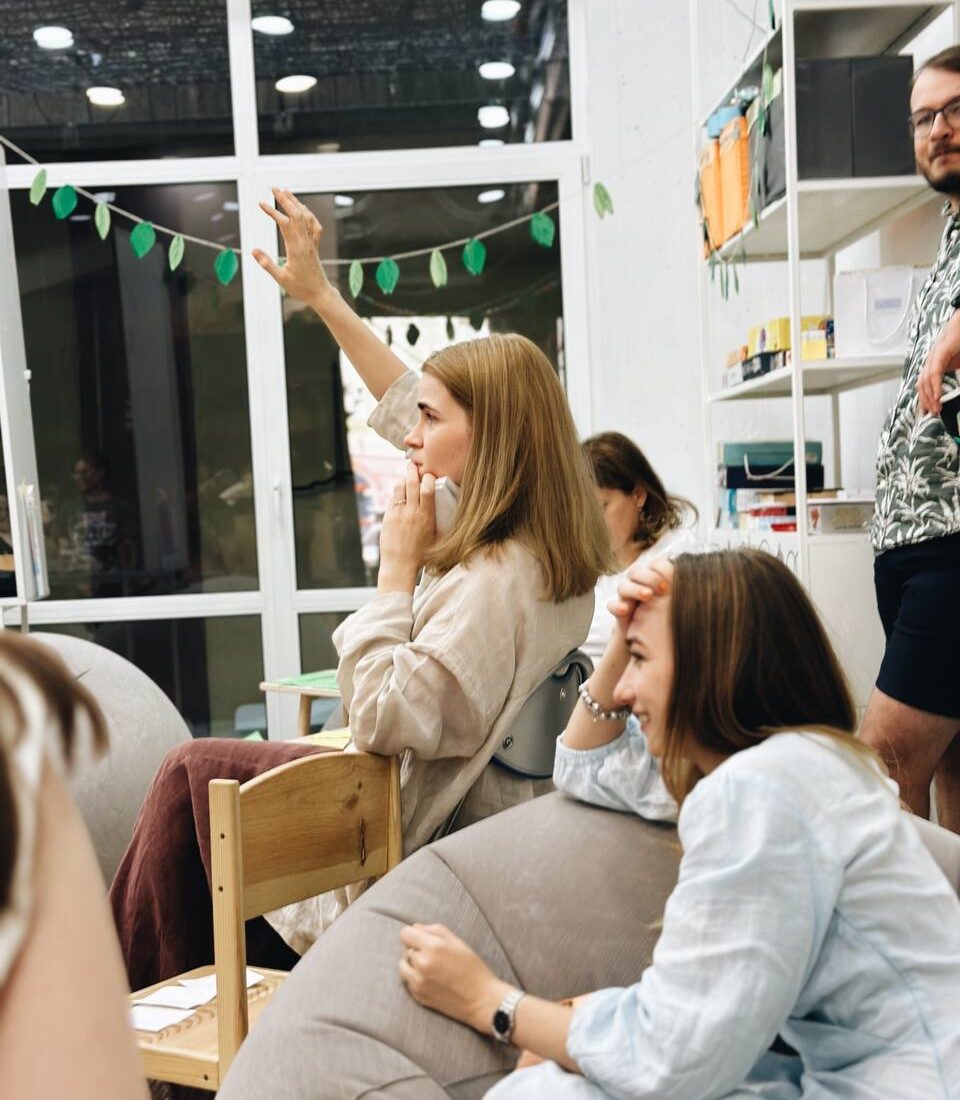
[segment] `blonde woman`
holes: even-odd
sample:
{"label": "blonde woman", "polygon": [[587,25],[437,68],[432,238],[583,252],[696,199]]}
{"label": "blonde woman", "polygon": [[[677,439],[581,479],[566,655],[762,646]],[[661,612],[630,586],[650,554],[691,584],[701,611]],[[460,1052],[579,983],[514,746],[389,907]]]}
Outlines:
{"label": "blonde woman", "polygon": [[856,713],[830,643],[806,594],[786,567],[761,551],[730,551],[678,558],[630,573],[617,608],[622,626],[587,685],[589,693],[563,735],[554,779],[575,799],[656,818],[660,770],[681,808],[678,830],[684,854],[652,964],[633,986],[595,991],[570,1007],[530,997],[495,976],[469,948],[441,925],[405,928],[401,975],[419,1002],[539,1055],[493,1088],[489,1099],[629,1100],[927,1100],[960,1098],[960,1020],[955,1007],[960,978],[960,903],[920,839],[874,752],[853,737]]}
{"label": "blonde woman", "polygon": [[53,653],[41,645],[4,630],[0,636],[0,1060],[3,1097],[69,1097],[73,1100],[146,1100],[147,1094],[130,1024],[122,966],[94,853],[78,812],[69,795],[65,775],[76,758],[105,745],[105,730],[99,708]]}
{"label": "blonde woman", "polygon": [[[537,785],[488,766],[495,747],[528,697],[560,660],[583,640],[590,622],[596,576],[609,565],[605,532],[563,390],[546,357],[524,337],[504,334],[453,346],[430,357],[418,379],[378,341],[327,281],[317,257],[320,228],[312,214],[288,192],[277,191],[278,209],[264,207],[279,224],[288,258],[282,270],[260,252],[256,258],[291,295],[313,305],[380,402],[371,422],[387,439],[410,452],[408,471],[383,522],[377,596],[337,628],[338,679],[354,745],[361,750],[400,755],[405,851],[422,846],[464,798],[459,822],[467,823],[534,796]],[[133,985],[159,980],[212,951],[206,878],[203,873],[206,781],[218,773],[245,778],[305,750],[291,743],[207,742],[174,751],[162,767],[112,891],[114,905]],[[308,903],[272,917],[285,942],[301,954],[336,910]],[[461,486],[456,514],[450,531],[437,536],[434,503],[435,480],[445,476]],[[173,896],[170,865],[183,865],[179,878],[192,883],[190,898]],[[250,947],[251,958],[264,964],[267,938]]]}

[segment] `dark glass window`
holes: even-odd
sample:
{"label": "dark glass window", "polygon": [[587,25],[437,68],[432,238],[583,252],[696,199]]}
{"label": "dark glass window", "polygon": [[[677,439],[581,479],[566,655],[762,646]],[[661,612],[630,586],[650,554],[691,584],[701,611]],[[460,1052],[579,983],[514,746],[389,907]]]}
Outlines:
{"label": "dark glass window", "polygon": [[225,0],[118,0],[110,5],[63,0],[30,0],[29,4],[0,0],[0,130],[38,161],[88,160],[229,154],[234,151]]}
{"label": "dark glass window", "polygon": [[[366,426],[374,403],[318,316],[300,303],[285,297],[283,306],[298,585],[302,588],[375,585],[379,559],[379,529],[395,480],[404,477],[403,456]],[[558,365],[562,362],[562,295],[558,234],[549,250],[533,241],[528,222],[486,239],[487,259],[481,275],[471,275],[462,264],[459,248],[447,251],[448,283],[438,290],[430,279],[428,255],[400,261],[400,280],[389,297],[376,286],[373,263],[366,265],[364,284],[354,305],[411,368],[419,366],[432,352],[453,342],[494,331],[517,332],[529,337]],[[550,183],[301,196],[325,226],[320,255],[329,261],[395,254],[469,236],[556,202],[557,185]],[[349,300],[346,265],[328,268]],[[499,192],[497,201],[478,202],[478,195]]]}
{"label": "dark glass window", "polygon": [[257,616],[226,617],[51,625],[37,626],[38,631],[67,634],[88,640],[120,654],[147,674],[170,698],[195,736],[244,736],[257,729],[266,736],[266,714],[259,686],[263,676],[260,621]]}
{"label": "dark glass window", "polygon": [[[85,198],[66,221],[56,221],[47,203],[34,208],[23,191],[11,196],[40,485],[46,511],[46,553],[53,599],[252,589],[258,586],[241,282],[239,273],[228,287],[221,286],[212,270],[216,251],[188,243],[182,264],[171,273],[165,252],[170,239],[161,235],[152,251],[139,260],[130,247],[130,223],[115,216],[113,232],[101,242],[90,219],[91,205]],[[112,201],[142,217],[227,246],[238,243],[235,187],[224,183],[128,188],[109,193]]]}
{"label": "dark glass window", "polygon": [[[566,0],[522,0],[512,18],[493,21],[483,18],[483,0],[416,0],[398,5],[364,0],[291,0],[283,5],[254,0],[254,16],[282,14],[294,28],[287,34],[253,33],[261,152],[323,152],[472,145],[485,140],[506,143],[568,139],[571,135]],[[301,77],[305,91],[282,91],[284,78]],[[485,129],[478,114],[483,108],[500,108],[489,112],[498,124]]]}

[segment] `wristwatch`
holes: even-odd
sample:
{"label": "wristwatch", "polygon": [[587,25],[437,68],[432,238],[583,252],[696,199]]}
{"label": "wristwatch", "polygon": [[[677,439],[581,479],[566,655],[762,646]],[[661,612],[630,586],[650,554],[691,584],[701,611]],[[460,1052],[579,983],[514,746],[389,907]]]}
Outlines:
{"label": "wristwatch", "polygon": [[495,1039],[502,1043],[507,1044],[511,1041],[515,1024],[515,1014],[517,1006],[525,995],[524,991],[514,989],[507,993],[492,1017],[492,1032]]}

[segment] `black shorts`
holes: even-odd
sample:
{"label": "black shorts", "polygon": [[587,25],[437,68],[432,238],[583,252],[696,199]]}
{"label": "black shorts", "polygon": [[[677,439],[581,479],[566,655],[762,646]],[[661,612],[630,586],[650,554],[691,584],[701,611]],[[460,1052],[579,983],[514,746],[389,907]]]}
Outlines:
{"label": "black shorts", "polygon": [[874,575],[878,609],[886,636],[886,649],[877,680],[878,690],[904,704],[926,712],[960,719],[960,663],[957,651],[960,632],[960,533],[885,551],[875,559]]}

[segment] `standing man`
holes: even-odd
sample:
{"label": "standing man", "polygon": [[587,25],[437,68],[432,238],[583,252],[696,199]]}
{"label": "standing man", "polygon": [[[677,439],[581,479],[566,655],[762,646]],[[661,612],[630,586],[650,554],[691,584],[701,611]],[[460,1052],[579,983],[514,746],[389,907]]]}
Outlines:
{"label": "standing man", "polygon": [[881,434],[877,462],[877,501],[872,529],[878,608],[886,635],[886,650],[860,735],[882,755],[900,786],[901,796],[916,814],[929,818],[931,782],[935,783],[939,821],[960,834],[960,660],[956,653],[960,623],[960,450],[940,420],[941,397],[960,386],[954,373],[960,366],[960,47],[951,47],[928,60],[915,75],[910,100],[910,120],[917,166],[932,188],[945,196],[945,227],[935,266],[918,299],[912,331],[913,343],[900,392]]}

